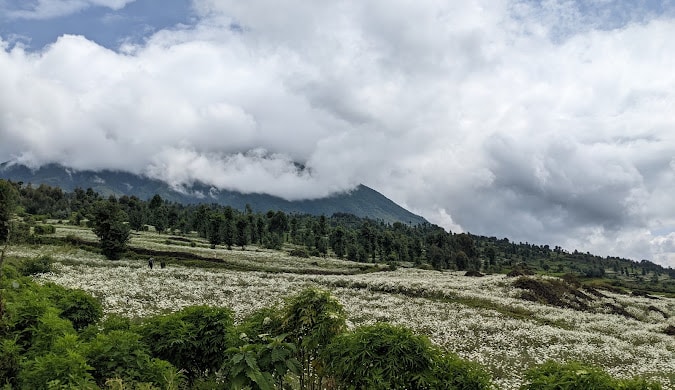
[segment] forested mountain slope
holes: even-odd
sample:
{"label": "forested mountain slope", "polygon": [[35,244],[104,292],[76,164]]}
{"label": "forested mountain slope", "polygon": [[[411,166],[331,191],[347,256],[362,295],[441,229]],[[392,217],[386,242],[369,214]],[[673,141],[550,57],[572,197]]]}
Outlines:
{"label": "forested mountain slope", "polygon": [[197,184],[186,191],[177,191],[164,182],[125,172],[115,171],[75,171],[56,164],[47,165],[35,170],[18,164],[6,163],[0,164],[0,177],[16,182],[31,183],[34,188],[42,184],[61,188],[65,191],[72,191],[76,188],[86,189],[90,188],[104,196],[114,195],[118,197],[124,195],[135,196],[142,200],[146,200],[157,194],[165,200],[185,204],[214,203],[243,210],[247,204],[255,211],[281,210],[288,213],[319,215],[331,215],[335,213],[345,213],[391,223],[398,222],[414,225],[426,222],[424,218],[410,212],[376,191],[362,184],[350,192],[336,194],[326,198],[308,200],[290,201],[270,195],[256,193],[244,194],[239,192],[224,190],[217,190],[208,186]]}

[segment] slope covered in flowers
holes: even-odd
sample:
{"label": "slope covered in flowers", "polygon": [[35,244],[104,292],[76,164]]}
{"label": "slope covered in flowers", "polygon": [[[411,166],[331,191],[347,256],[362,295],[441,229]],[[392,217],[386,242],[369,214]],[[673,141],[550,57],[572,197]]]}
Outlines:
{"label": "slope covered in flowers", "polygon": [[[322,275],[297,271],[303,269],[320,269],[355,268],[354,264],[328,259],[297,259],[280,252],[248,250],[234,251],[174,247],[174,250],[199,251],[213,256],[260,265],[261,270],[273,265],[276,272],[254,271],[237,271],[222,267],[202,268],[171,263],[164,269],[149,269],[145,260],[109,261],[87,251],[56,246],[31,247],[15,245],[8,254],[20,258],[32,258],[47,254],[55,260],[54,272],[40,275],[40,280],[85,290],[100,298],[106,313],[115,313],[130,317],[144,317],[152,314],[175,311],[187,306],[201,304],[230,307],[239,319],[259,308],[273,305],[308,286],[327,288],[346,307],[350,325],[355,326],[383,321],[405,326],[429,336],[432,341],[488,368],[497,384],[506,389],[517,388],[523,381],[522,375],[530,367],[550,359],[561,361],[579,360],[600,366],[619,378],[641,375],[658,380],[666,389],[675,388],[675,337],[665,334],[664,329],[675,324],[675,299],[663,297],[641,297],[603,291],[588,301],[586,311],[521,299],[525,291],[513,286],[517,279],[501,275],[490,275],[480,278],[467,277],[460,273],[406,269],[356,274]],[[151,234],[136,237],[132,245],[164,247],[169,246]],[[622,315],[610,308],[622,308]],[[278,272],[285,267],[289,272]]]}

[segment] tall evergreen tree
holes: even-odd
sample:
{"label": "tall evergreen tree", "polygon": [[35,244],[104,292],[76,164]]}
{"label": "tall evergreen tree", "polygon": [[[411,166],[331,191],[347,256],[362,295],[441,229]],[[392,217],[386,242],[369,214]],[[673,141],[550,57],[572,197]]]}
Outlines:
{"label": "tall evergreen tree", "polygon": [[119,259],[126,249],[126,245],[129,239],[130,230],[129,226],[125,223],[127,216],[122,210],[117,202],[107,201],[103,201],[96,204],[93,217],[93,231],[99,238],[102,252],[107,258],[112,260]]}

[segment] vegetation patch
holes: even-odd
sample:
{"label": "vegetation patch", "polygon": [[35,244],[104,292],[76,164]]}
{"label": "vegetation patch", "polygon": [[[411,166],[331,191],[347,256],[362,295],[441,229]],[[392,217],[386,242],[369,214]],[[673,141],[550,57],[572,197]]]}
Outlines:
{"label": "vegetation patch", "polygon": [[668,319],[669,317],[668,313],[652,305],[651,305],[647,307],[647,310],[661,314],[665,319]]}
{"label": "vegetation patch", "polygon": [[557,279],[539,279],[524,277],[520,277],[513,283],[514,287],[525,290],[521,295],[521,299],[566,308],[570,308],[580,310],[589,310],[588,302],[593,299],[564,281]]}
{"label": "vegetation patch", "polygon": [[481,277],[486,276],[478,271],[472,270],[465,272],[465,276],[472,277]]}
{"label": "vegetation patch", "polygon": [[612,314],[615,314],[623,316],[629,318],[633,319],[637,319],[637,317],[631,313],[627,311],[626,310],[625,308],[619,305],[610,303],[606,303],[605,302],[604,307],[608,308]]}

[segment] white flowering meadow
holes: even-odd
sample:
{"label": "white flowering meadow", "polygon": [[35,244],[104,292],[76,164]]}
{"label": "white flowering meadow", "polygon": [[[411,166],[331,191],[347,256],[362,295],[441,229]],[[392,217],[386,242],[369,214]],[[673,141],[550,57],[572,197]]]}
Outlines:
{"label": "white flowering meadow", "polygon": [[[197,268],[170,264],[164,269],[149,269],[146,262],[129,260],[111,261],[85,251],[45,246],[40,248],[18,247],[10,248],[10,255],[18,257],[49,255],[56,260],[55,272],[38,276],[38,280],[88,291],[102,300],[105,312],[137,318],[176,310],[190,305],[205,304],[232,308],[238,320],[257,309],[281,303],[284,298],[310,285],[328,289],[347,309],[350,327],[382,321],[403,325],[429,336],[432,341],[488,368],[496,384],[503,389],[516,389],[522,382],[522,375],[530,366],[552,359],[559,361],[578,360],[600,366],[616,377],[644,376],[659,381],[667,389],[675,389],[675,338],[662,332],[669,325],[675,326],[675,299],[662,297],[655,299],[614,294],[602,290],[605,297],[594,300],[588,312],[549,306],[517,298],[522,291],[511,286],[514,279],[500,275],[472,278],[458,273],[403,269],[352,275],[320,275],[291,272],[234,271],[223,268]],[[296,259],[274,251],[229,251],[187,247],[183,250],[195,250],[235,257],[249,265],[267,262],[290,270],[319,268],[325,270],[355,270],[355,264],[334,259]],[[158,239],[151,234],[135,237],[131,244],[160,245]],[[607,304],[619,306],[635,318],[612,314],[606,308]]]}

